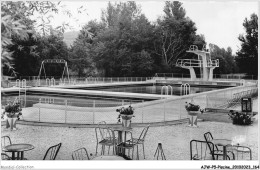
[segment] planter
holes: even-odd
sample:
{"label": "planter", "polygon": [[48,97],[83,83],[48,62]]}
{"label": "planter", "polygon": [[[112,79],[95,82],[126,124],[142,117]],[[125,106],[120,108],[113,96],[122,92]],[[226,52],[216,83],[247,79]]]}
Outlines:
{"label": "planter", "polygon": [[201,112],[199,111],[187,111],[189,116],[190,116],[189,119],[189,126],[192,127],[197,127],[197,115]]}
{"label": "planter", "polygon": [[196,116],[201,112],[199,111],[188,111],[188,115],[192,116]]}
{"label": "planter", "polygon": [[120,115],[122,119],[122,126],[125,127],[131,127],[131,120],[133,116],[134,115],[128,115],[120,114]]}
{"label": "planter", "polygon": [[6,124],[6,128],[9,128],[9,126],[11,130],[16,130],[16,126],[17,118],[9,118],[8,116]]}

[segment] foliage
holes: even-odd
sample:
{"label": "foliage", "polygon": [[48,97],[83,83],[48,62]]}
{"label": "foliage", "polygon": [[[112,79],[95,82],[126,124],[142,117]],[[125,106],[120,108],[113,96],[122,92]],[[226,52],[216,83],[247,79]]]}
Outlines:
{"label": "foliage", "polygon": [[[2,64],[5,64],[4,73],[8,73],[8,65],[16,70],[17,75],[24,76],[37,75],[40,68],[41,61],[45,59],[64,59],[68,62],[70,70],[79,76],[152,76],[157,72],[182,72],[189,71],[175,67],[176,60],[180,58],[191,58],[195,56],[185,52],[191,44],[195,44],[201,49],[206,42],[204,36],[196,34],[196,27],[194,22],[190,18],[186,16],[186,12],[181,3],[177,1],[169,2],[165,2],[164,11],[164,15],[155,22],[151,23],[142,12],[140,7],[134,1],[124,2],[108,2],[107,8],[102,11],[101,22],[94,20],[90,21],[82,27],[78,36],[72,45],[68,48],[63,41],[63,33],[70,26],[64,22],[60,27],[53,28],[49,25],[53,13],[61,12],[61,6],[60,2],[39,1],[20,1],[16,2],[6,1],[1,4],[2,14],[1,31],[2,39]],[[216,47],[212,53],[212,58],[220,60],[220,68],[216,70],[219,74],[236,72],[237,68],[230,47],[227,50]],[[46,72],[52,71],[54,76],[59,76],[63,68],[56,66],[50,66]],[[71,12],[66,10],[62,11],[71,17]],[[240,38],[248,42],[248,37]],[[35,13],[39,14],[39,18],[34,17]],[[252,25],[251,21],[247,21],[248,25]],[[240,61],[238,57],[235,61]]]}
{"label": "foliage", "polygon": [[184,102],[186,103],[185,108],[187,111],[199,111],[200,110],[200,106],[198,105],[193,105],[195,104]]}
{"label": "foliage", "polygon": [[14,118],[17,117],[19,121],[20,118],[18,117],[22,115],[21,110],[22,112],[22,110],[20,106],[20,103],[16,100],[12,102],[9,102],[5,107],[4,114],[3,112],[2,118],[6,113],[6,116],[10,118]]}
{"label": "foliage", "polygon": [[236,73],[238,70],[235,60],[235,56],[233,54],[232,56],[232,51],[230,47],[227,48],[227,50],[223,48],[219,48],[218,46],[214,44],[210,44],[211,46],[211,58],[214,59],[218,59],[219,61],[219,68],[216,69],[215,74],[221,74]]}
{"label": "foliage", "polygon": [[2,67],[6,66],[10,69],[12,69],[14,74],[13,60],[13,56],[12,56],[14,52],[26,50],[28,48],[30,48],[30,55],[34,53],[35,45],[23,47],[20,43],[18,50],[14,49],[10,50],[10,46],[15,46],[17,41],[26,41],[30,38],[36,40],[37,36],[34,26],[35,21],[29,18],[37,12],[44,15],[51,11],[57,11],[55,4],[51,2],[45,1],[37,2],[39,1],[19,1],[15,2],[11,1],[2,1],[1,4],[1,43],[2,50],[1,55],[2,63]]}
{"label": "foliage", "polygon": [[246,33],[245,35],[239,35],[239,38],[238,38],[241,42],[241,48],[237,53],[236,61],[238,66],[241,73],[246,73],[250,75],[258,75],[258,17],[256,14],[252,14],[249,20],[246,18],[244,21],[243,25],[245,29]]}
{"label": "foliage", "polygon": [[133,115],[134,113],[134,109],[130,104],[130,106],[126,108],[124,107],[119,108],[121,109],[116,109],[116,111],[120,113],[120,115],[119,113],[117,120],[118,118],[118,122],[120,122],[121,115],[122,116],[129,115]]}
{"label": "foliage", "polygon": [[232,119],[233,123],[233,124],[242,125],[249,125],[253,123],[253,121],[251,119],[252,115],[250,115],[244,112],[234,112],[232,109],[229,114],[228,113],[230,119]]}
{"label": "foliage", "polygon": [[[64,41],[63,42],[63,38],[62,34],[56,34],[56,32],[55,31],[50,34],[51,35],[40,36],[37,42],[38,62],[37,66],[40,68],[40,66],[41,62],[45,59],[63,59],[67,61],[68,59],[69,53],[68,48]],[[47,64],[49,65],[45,67],[46,71],[46,75],[48,76],[52,75],[53,76],[61,76],[63,71],[64,65],[62,64],[56,65],[58,64]],[[38,71],[40,70],[36,70],[38,75]]]}
{"label": "foliage", "polygon": [[[153,38],[153,27],[144,15],[140,13],[140,8],[133,2],[129,2],[121,3],[115,4],[109,3],[107,9],[102,12],[102,24],[107,26],[105,28],[103,27],[93,39],[92,50],[93,61],[96,63],[96,67],[100,70],[102,70],[104,76],[125,76],[144,75],[151,74],[150,72],[152,69],[153,62],[152,49],[151,47]],[[142,63],[142,68],[140,67],[140,63]]]}
{"label": "foliage", "polygon": [[[64,23],[54,29],[52,27],[50,24],[51,19],[53,18],[52,13],[58,13],[62,6],[61,2],[39,1],[2,1],[1,4],[1,44],[2,50],[1,54],[2,64],[2,69],[4,66],[4,73],[9,72],[9,68],[15,73],[19,73],[19,75],[34,75],[38,71],[37,67],[41,66],[35,63],[39,63],[46,58],[41,58],[44,53],[50,53],[51,58],[56,58],[57,53],[55,53],[55,49],[51,48],[50,50],[47,49],[53,46],[46,44],[46,47],[40,46],[44,43],[38,43],[44,41],[49,38],[48,36],[61,37],[62,33],[69,27],[68,23]],[[64,55],[63,46],[58,40],[58,43],[54,45],[57,50],[61,49],[61,54],[58,54],[58,56],[64,56],[64,59],[66,59],[68,55]],[[78,10],[79,14],[80,13],[85,10],[82,6]],[[62,10],[69,16],[70,11],[66,10],[66,12]],[[28,65],[33,67],[31,69],[25,66]],[[66,53],[68,53],[68,49],[66,49]],[[39,37],[41,40],[38,41]],[[22,57],[19,59],[20,55]],[[38,16],[37,18],[34,16]],[[57,46],[61,46],[60,48]],[[47,51],[40,51],[45,50]]]}
{"label": "foliage", "polygon": [[2,67],[6,66],[10,69],[14,69],[12,66],[11,62],[13,58],[12,57],[12,51],[8,50],[8,46],[13,45],[13,39],[14,37],[21,40],[26,40],[28,37],[28,33],[32,33],[31,27],[30,27],[32,23],[28,18],[25,11],[29,8],[26,8],[23,2],[18,2],[4,1],[5,2],[1,2],[1,43],[2,53],[1,51]]}
{"label": "foliage", "polygon": [[157,55],[161,56],[164,62],[164,67],[172,67],[176,63],[177,59],[186,56],[186,51],[190,45],[194,42],[196,35],[196,29],[195,24],[190,18],[186,17],[186,13],[183,7],[181,2],[175,1],[171,2],[167,1],[164,8],[165,15],[162,19],[158,19],[158,25],[156,29],[155,33],[157,37],[154,43],[154,47]]}

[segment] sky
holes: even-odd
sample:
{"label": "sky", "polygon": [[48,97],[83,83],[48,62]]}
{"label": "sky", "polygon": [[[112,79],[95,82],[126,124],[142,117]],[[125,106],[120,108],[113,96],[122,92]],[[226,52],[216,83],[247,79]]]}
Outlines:
{"label": "sky", "polygon": [[[249,19],[251,14],[255,12],[258,16],[258,8],[259,6],[257,1],[189,1],[181,1],[186,12],[186,16],[196,23],[197,30],[197,34],[203,34],[208,44],[210,43],[218,45],[220,48],[224,48],[231,47],[233,51],[233,55],[240,47],[240,42],[238,39],[239,34],[245,33],[244,27],[242,25],[246,17]],[[106,9],[108,1],[61,1],[65,8],[71,10],[72,16],[70,18],[64,14],[56,15],[55,16],[52,24],[57,26],[64,22],[69,22],[74,28],[66,31],[76,30],[80,30],[82,25],[93,19],[100,21],[101,13],[101,9]],[[141,5],[142,13],[152,22],[156,21],[158,17],[163,15],[164,1],[136,1],[137,4]],[[86,12],[80,14],[76,11],[82,4]]]}

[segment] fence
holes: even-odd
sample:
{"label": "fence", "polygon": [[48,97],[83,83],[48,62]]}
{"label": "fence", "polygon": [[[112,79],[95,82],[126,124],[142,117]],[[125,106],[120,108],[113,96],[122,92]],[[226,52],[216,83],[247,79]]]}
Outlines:
{"label": "fence", "polygon": [[[213,79],[216,80],[238,80],[242,79],[251,80],[257,80],[258,77],[255,75],[250,75],[234,74],[213,74]],[[174,73],[157,73],[156,72],[155,77],[172,78],[189,78],[190,80],[190,74]],[[202,80],[202,74],[196,74],[198,81],[201,77]]]}
{"label": "fence", "polygon": [[[140,82],[150,80],[152,80],[152,77],[95,77],[81,78],[77,78],[65,79],[67,78],[61,79],[56,79],[52,77],[48,77],[45,79],[37,79],[37,77],[27,77],[26,85],[32,87],[45,86],[64,85],[74,85],[93,84],[109,83],[126,82]],[[12,87],[16,86],[16,80],[12,80],[8,81],[2,81],[2,87]],[[20,79],[23,80],[25,79]]]}
{"label": "fence", "polygon": [[[111,124],[117,123],[118,112],[115,110],[123,106],[127,107],[131,104],[134,108],[134,118],[132,118],[132,123],[141,123],[164,122],[183,119],[188,117],[185,107],[185,102],[193,102],[200,105],[202,109],[207,108],[217,108],[226,107],[229,101],[238,93],[243,93],[245,91],[252,91],[252,95],[257,96],[257,86],[240,86],[229,88],[182,96],[178,98],[156,100],[152,101],[134,100],[112,99],[104,99],[100,100],[92,99],[86,99],[84,98],[71,100],[69,96],[67,99],[55,97],[37,97],[21,96],[21,102],[24,107],[22,112],[23,114],[22,119],[28,121],[62,123],[89,124],[97,124],[98,122],[105,121]],[[4,105],[6,101],[13,100],[14,97],[4,97],[1,104]]]}

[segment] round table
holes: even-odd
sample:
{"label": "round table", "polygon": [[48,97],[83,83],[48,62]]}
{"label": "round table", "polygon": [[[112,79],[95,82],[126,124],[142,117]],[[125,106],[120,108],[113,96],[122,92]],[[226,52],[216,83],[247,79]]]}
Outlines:
{"label": "round table", "polygon": [[126,160],[124,158],[119,156],[114,155],[108,156],[103,155],[96,157],[91,160]]}
{"label": "round table", "polygon": [[223,160],[226,160],[227,158],[227,148],[226,150],[227,146],[231,146],[232,141],[227,139],[213,139],[211,142],[215,145],[222,146],[223,148]]}
{"label": "round table", "polygon": [[[34,149],[34,146],[30,144],[10,144],[12,145],[8,145],[4,147],[3,146],[3,151],[8,152],[12,152],[12,160],[15,160],[15,154],[17,151],[17,159],[20,160],[18,159],[23,160],[24,158],[24,151],[28,151]],[[21,157],[19,157],[19,153],[21,153]]]}
{"label": "round table", "polygon": [[[126,132],[130,131],[131,133],[133,129],[130,127],[125,127],[121,126],[119,127],[113,127],[112,129],[113,131],[117,131],[118,133],[118,144],[123,143],[121,142],[126,142]],[[125,149],[118,149],[117,152],[118,155],[125,155]]]}

